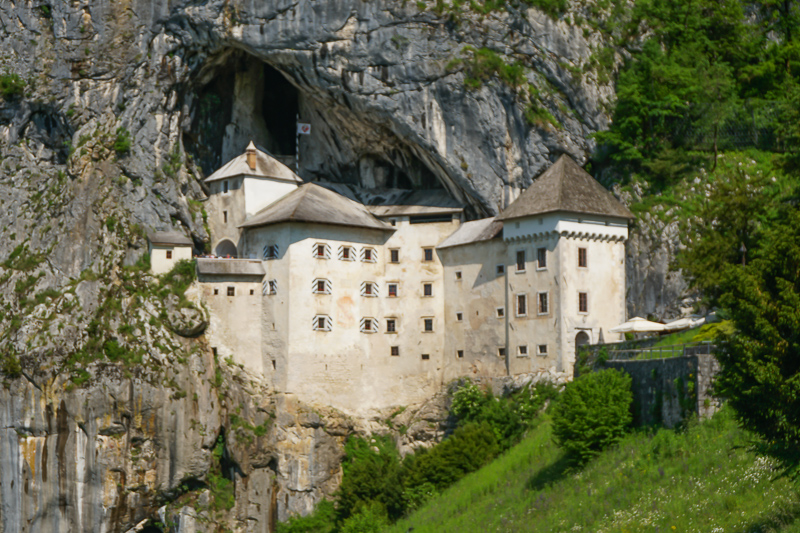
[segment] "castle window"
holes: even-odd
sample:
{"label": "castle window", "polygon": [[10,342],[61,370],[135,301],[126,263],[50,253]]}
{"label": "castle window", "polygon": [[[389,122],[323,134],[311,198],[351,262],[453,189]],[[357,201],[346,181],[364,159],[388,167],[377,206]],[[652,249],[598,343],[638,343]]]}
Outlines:
{"label": "castle window", "polygon": [[526,267],[525,262],[526,264],[526,255],[525,250],[520,250],[516,252],[516,272],[525,272]]}
{"label": "castle window", "polygon": [[517,351],[517,356],[520,357],[527,357],[528,355],[528,346],[526,345],[519,345]]}
{"label": "castle window", "polygon": [[361,285],[360,292],[361,296],[368,297],[375,297],[379,296],[378,291],[378,285],[373,282],[363,282]]}
{"label": "castle window", "polygon": [[539,344],[537,348],[537,352],[539,356],[547,356],[548,352],[548,348],[547,344]]}
{"label": "castle window", "polygon": [[423,283],[423,297],[432,297],[433,295],[433,287],[432,283],[426,283]]}
{"label": "castle window", "polygon": [[390,351],[390,355],[393,356],[398,356],[400,355],[400,351],[399,346],[391,346]]}
{"label": "castle window", "polygon": [[539,247],[541,248],[537,248],[537,269],[545,269],[547,266],[547,249],[543,247]]}
{"label": "castle window", "polygon": [[421,359],[424,360],[428,360],[430,359],[430,355],[428,354],[421,354]]}
{"label": "castle window", "polygon": [[433,261],[433,248],[423,248],[423,261],[425,262],[429,262]]}
{"label": "castle window", "polygon": [[455,277],[456,281],[461,281],[462,279],[462,271],[458,270],[459,271],[455,271]]}
{"label": "castle window", "polygon": [[505,308],[503,307],[497,307],[496,310],[496,316],[497,318],[501,318],[505,317]]}
{"label": "castle window", "polygon": [[361,255],[361,262],[367,262],[376,263],[376,254],[374,249],[370,248],[362,248]]}
{"label": "castle window", "polygon": [[457,358],[461,359],[462,358],[464,357],[464,350],[457,350]]}
{"label": "castle window", "polygon": [[578,248],[578,267],[585,268],[587,267],[587,249],[585,248]]}
{"label": "castle window", "polygon": [[332,327],[332,322],[330,317],[326,315],[318,315],[313,318],[312,325],[313,330],[318,331],[331,331]]}
{"label": "castle window", "polygon": [[434,321],[433,318],[424,318],[423,321],[423,332],[432,332],[434,331],[433,326]]}
{"label": "castle window", "polygon": [[317,294],[331,294],[332,285],[330,281],[326,279],[319,278],[314,280],[312,286],[312,293]]}
{"label": "castle window", "polygon": [[355,261],[355,255],[351,246],[339,246],[338,256],[339,260],[348,261]]}
{"label": "castle window", "polygon": [[388,297],[389,297],[393,298],[398,296],[398,283],[388,283],[387,287],[388,289]]}
{"label": "castle window", "polygon": [[166,253],[166,259],[172,259],[172,252],[171,250],[167,250]]}
{"label": "castle window", "polygon": [[397,319],[393,318],[387,318],[386,321],[386,333],[396,333],[397,331]]}
{"label": "castle window", "polygon": [[459,322],[463,322],[463,313],[461,312],[457,312],[456,315],[456,321]]}
{"label": "castle window", "polygon": [[366,317],[361,319],[360,326],[360,331],[364,333],[374,333],[378,331],[378,325],[377,321],[373,318]]}
{"label": "castle window", "polygon": [[499,347],[498,350],[498,357],[505,357],[506,355],[506,348],[504,347]]}
{"label": "castle window", "polygon": [[223,221],[226,225],[228,222],[228,213],[227,211],[223,211]]}
{"label": "castle window", "polygon": [[548,305],[548,292],[542,292],[538,294],[538,312],[540,315],[548,313],[549,306]]}
{"label": "castle window", "polygon": [[273,295],[277,293],[277,280],[264,280],[262,283],[262,295]]}
{"label": "castle window", "polygon": [[391,249],[390,252],[390,263],[399,263],[399,249]]}
{"label": "castle window", "polygon": [[228,180],[224,180],[223,183],[223,193],[226,194],[229,192],[229,184]]}
{"label": "castle window", "polygon": [[250,295],[254,295],[254,289],[250,289]]}
{"label": "castle window", "polygon": [[227,296],[235,296],[235,287],[231,286],[228,286],[227,289]]}
{"label": "castle window", "polygon": [[214,295],[218,295],[219,294],[219,290],[218,288],[214,288],[213,293]]}
{"label": "castle window", "polygon": [[279,248],[277,244],[269,245],[264,246],[263,251],[263,256],[264,260],[274,260],[278,258],[279,252]]}
{"label": "castle window", "polygon": [[313,256],[318,259],[330,259],[330,248],[327,244],[321,243],[315,243],[312,248]]}
{"label": "castle window", "polygon": [[527,294],[517,294],[516,297],[516,317],[523,317],[527,315]]}
{"label": "castle window", "polygon": [[503,264],[499,264],[497,265],[496,266],[496,273],[499,277],[499,275],[504,275],[505,273],[505,265]]}
{"label": "castle window", "polygon": [[578,292],[578,311],[581,313],[588,313],[588,293],[584,292]]}

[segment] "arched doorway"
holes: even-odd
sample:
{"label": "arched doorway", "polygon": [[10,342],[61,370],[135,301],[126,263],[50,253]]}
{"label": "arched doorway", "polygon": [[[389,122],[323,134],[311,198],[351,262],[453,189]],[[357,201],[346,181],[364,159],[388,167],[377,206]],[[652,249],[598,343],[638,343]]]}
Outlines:
{"label": "arched doorway", "polygon": [[231,241],[227,239],[224,239],[218,243],[215,249],[215,254],[219,257],[227,257],[229,256],[233,258],[237,258],[237,249],[235,244]]}
{"label": "arched doorway", "polygon": [[586,331],[582,330],[576,334],[575,341],[575,350],[576,362],[577,360],[577,356],[580,349],[583,346],[590,343],[590,339],[589,335]]}

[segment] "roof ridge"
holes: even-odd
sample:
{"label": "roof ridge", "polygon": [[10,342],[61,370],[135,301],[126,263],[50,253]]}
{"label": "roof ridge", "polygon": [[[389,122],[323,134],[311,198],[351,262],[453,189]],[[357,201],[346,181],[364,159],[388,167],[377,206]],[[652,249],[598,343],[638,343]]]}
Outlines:
{"label": "roof ridge", "polygon": [[310,188],[304,185],[313,185],[313,183],[308,183],[302,185],[297,189],[301,191],[298,195],[298,199],[295,204],[289,216],[290,220],[293,220],[297,211],[302,203]]}

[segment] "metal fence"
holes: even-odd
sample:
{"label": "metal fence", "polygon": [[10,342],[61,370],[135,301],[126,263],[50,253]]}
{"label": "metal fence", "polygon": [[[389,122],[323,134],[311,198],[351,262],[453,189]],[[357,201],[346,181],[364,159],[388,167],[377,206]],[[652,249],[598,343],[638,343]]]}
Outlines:
{"label": "metal fence", "polygon": [[715,353],[716,346],[708,340],[703,342],[698,342],[636,349],[608,350],[609,360],[642,360],[659,359],[677,357],[689,355],[696,355],[711,354]]}

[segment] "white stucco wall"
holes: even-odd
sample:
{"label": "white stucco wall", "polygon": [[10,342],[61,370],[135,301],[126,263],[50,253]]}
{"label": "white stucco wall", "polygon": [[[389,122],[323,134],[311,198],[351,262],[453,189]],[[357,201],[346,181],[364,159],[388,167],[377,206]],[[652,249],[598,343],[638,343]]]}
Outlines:
{"label": "white stucco wall", "polygon": [[253,215],[296,189],[299,186],[295,183],[275,179],[250,177],[244,177],[245,212],[248,217]]}
{"label": "white stucco wall", "polygon": [[[211,252],[215,254],[218,244],[226,239],[231,241],[237,248],[237,255],[241,256],[241,231],[237,226],[243,223],[245,219],[245,198],[243,184],[243,178],[239,177],[209,183],[210,194],[206,203],[209,230],[211,237]],[[227,180],[228,186],[228,193],[224,192],[224,184]],[[227,222],[224,216],[227,211]]]}
{"label": "white stucco wall", "polygon": [[[192,260],[192,247],[188,245],[172,245],[150,244],[149,251],[152,272],[158,275],[168,272],[174,267],[175,263],[181,260]],[[172,258],[168,260],[167,255],[167,251],[172,252]]]}

